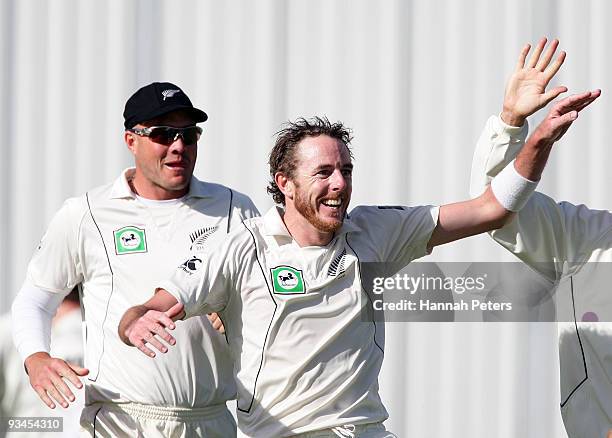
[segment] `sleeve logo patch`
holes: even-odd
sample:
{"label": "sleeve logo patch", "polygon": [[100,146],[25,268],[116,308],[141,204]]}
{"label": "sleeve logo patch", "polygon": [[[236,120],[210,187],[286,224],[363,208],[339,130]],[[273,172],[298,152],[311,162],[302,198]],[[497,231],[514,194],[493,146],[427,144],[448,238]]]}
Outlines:
{"label": "sleeve logo patch", "polygon": [[134,226],[127,226],[115,231],[114,232],[114,238],[116,254],[119,255],[131,253],[143,253],[147,252],[147,247],[145,230]]}
{"label": "sleeve logo patch", "polygon": [[303,279],[302,271],[289,266],[281,266],[271,269],[271,274],[274,292],[278,294],[305,294],[305,289]]}

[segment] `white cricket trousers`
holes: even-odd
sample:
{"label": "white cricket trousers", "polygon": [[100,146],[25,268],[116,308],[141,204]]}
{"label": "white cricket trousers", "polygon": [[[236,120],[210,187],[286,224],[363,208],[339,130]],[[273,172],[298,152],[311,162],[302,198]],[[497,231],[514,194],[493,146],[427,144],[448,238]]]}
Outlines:
{"label": "white cricket trousers", "polygon": [[158,438],[189,438],[193,437],[214,438],[236,438],[236,422],[225,404],[209,406],[204,408],[172,408],[134,403],[95,403],[85,407],[81,416],[81,436],[88,437],[135,437]]}

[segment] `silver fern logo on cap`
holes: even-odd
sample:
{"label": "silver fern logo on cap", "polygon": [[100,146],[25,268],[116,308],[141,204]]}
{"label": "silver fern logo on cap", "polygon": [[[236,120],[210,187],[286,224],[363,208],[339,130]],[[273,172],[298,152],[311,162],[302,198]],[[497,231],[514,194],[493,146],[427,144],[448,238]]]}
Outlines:
{"label": "silver fern logo on cap", "polygon": [[168,97],[173,97],[173,96],[181,91],[182,90],[176,89],[167,89],[162,92],[164,102]]}

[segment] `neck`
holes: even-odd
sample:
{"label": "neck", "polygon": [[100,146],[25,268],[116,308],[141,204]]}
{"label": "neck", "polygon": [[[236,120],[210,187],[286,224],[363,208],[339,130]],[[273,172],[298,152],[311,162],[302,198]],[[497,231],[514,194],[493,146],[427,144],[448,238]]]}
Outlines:
{"label": "neck", "polygon": [[133,193],[142,197],[143,198],[153,200],[168,200],[181,198],[187,194],[189,189],[188,186],[180,190],[175,191],[171,191],[150,183],[143,182],[137,173],[133,178],[128,180],[128,183]]}
{"label": "neck", "polygon": [[281,217],[288,231],[300,247],[313,246],[326,246],[333,239],[334,233],[330,231],[322,231],[313,226],[307,219],[289,206]]}

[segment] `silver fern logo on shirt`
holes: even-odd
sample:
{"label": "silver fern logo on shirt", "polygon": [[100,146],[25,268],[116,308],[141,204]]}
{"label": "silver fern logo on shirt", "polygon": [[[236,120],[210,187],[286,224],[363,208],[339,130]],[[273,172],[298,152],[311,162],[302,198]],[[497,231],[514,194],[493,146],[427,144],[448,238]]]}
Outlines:
{"label": "silver fern logo on shirt", "polygon": [[192,243],[190,247],[190,251],[194,253],[198,253],[204,251],[205,247],[205,242],[213,233],[217,231],[218,226],[213,226],[211,227],[203,228],[196,231],[190,234],[189,236]]}

